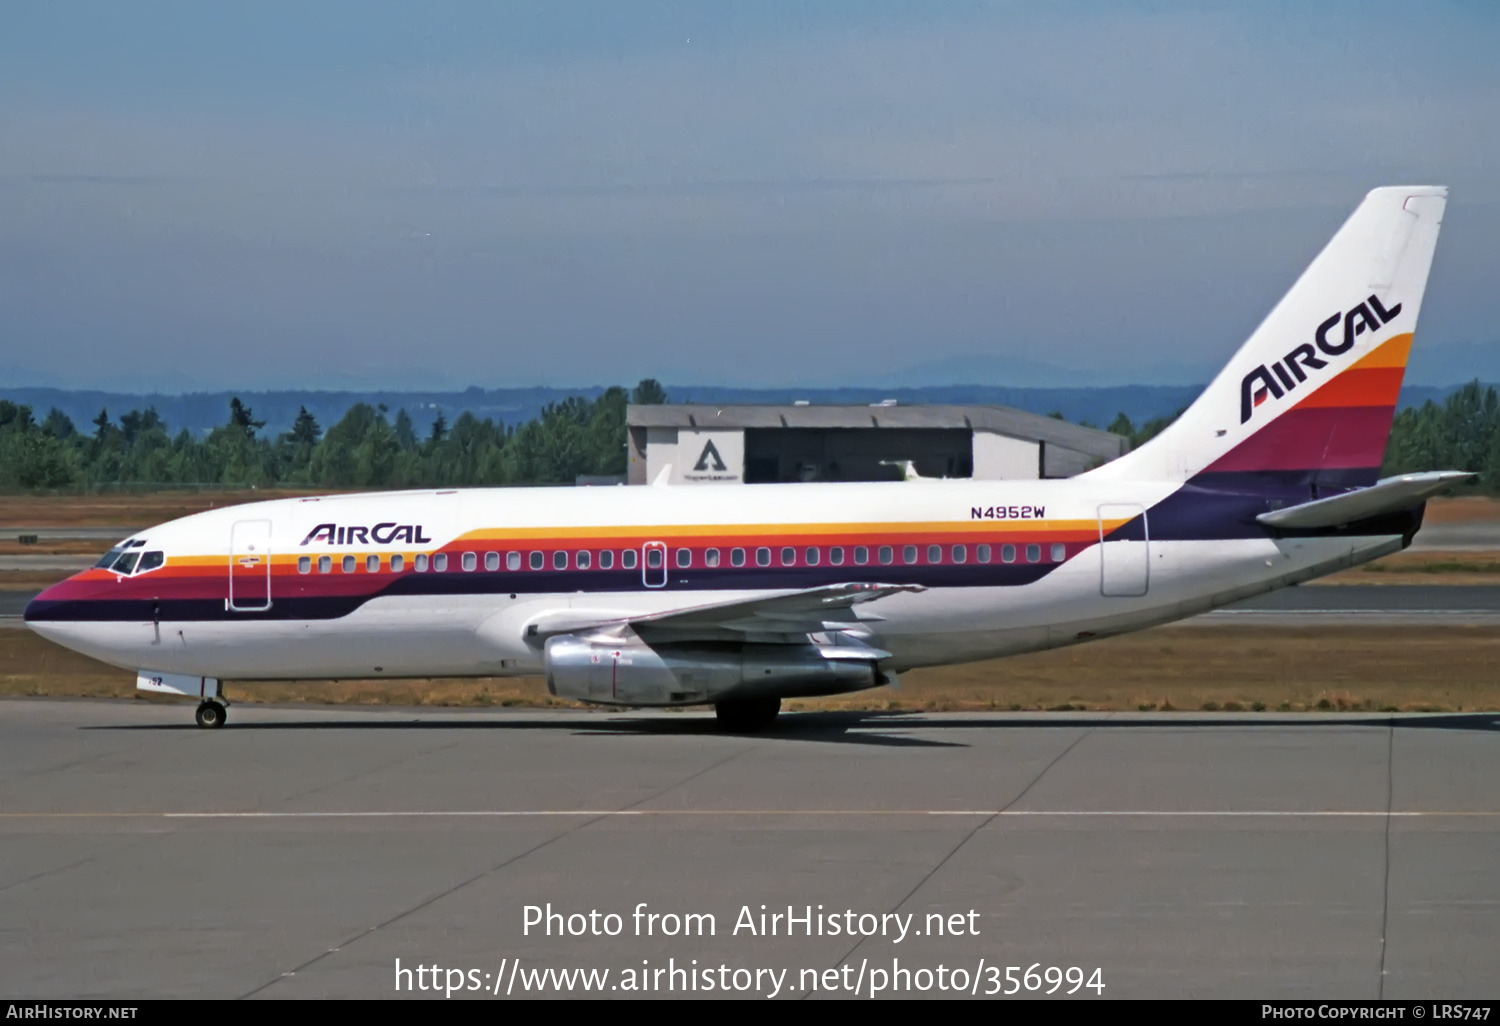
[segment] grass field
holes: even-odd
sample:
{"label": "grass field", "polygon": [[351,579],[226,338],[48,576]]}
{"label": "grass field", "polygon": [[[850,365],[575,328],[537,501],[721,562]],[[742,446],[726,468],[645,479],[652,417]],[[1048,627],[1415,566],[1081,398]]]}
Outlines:
{"label": "grass field", "polygon": [[[12,528],[63,527],[120,527],[131,531],[207,509],[298,495],[330,494],[328,489],[276,490],[237,489],[227,490],[177,491],[88,495],[0,495],[0,532],[9,533]],[[1500,500],[1480,496],[1430,499],[1424,521],[1429,524],[1500,521]]]}
{"label": "grass field", "polygon": [[[1482,626],[1324,627],[1173,625],[1075,647],[997,661],[915,671],[903,676],[900,690],[880,689],[832,699],[793,701],[787,707],[934,710],[1317,710],[1500,710],[1500,632]],[[548,695],[540,678],[425,681],[369,681],[226,684],[226,694],[233,702],[298,702],[442,706],[571,706]],[[0,631],[0,695],[37,695],[126,697],[134,694],[134,676],[63,649],[22,629]]]}

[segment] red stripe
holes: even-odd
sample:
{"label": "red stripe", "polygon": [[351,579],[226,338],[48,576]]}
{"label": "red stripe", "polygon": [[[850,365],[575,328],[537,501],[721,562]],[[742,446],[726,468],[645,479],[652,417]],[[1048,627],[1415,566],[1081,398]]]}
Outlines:
{"label": "red stripe", "polygon": [[1403,367],[1381,367],[1355,368],[1346,371],[1297,404],[1298,408],[1331,407],[1369,407],[1396,404],[1405,372]]}

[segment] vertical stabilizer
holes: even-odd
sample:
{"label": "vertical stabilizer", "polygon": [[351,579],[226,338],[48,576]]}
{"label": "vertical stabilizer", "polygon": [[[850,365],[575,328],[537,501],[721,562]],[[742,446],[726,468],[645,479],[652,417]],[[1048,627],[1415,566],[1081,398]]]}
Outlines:
{"label": "vertical stabilizer", "polygon": [[1194,404],[1167,430],[1137,450],[1090,473],[1094,478],[1184,481],[1192,479],[1253,487],[1284,485],[1338,488],[1372,484],[1378,477],[1446,202],[1446,187],[1419,186],[1376,188],[1364,201]]}

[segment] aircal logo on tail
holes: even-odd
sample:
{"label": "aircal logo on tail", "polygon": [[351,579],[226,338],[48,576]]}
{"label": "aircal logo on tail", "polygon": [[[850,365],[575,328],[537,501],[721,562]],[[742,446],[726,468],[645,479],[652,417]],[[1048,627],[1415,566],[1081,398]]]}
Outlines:
{"label": "aircal logo on tail", "polygon": [[[1330,363],[1318,353],[1337,358],[1353,348],[1359,335],[1377,331],[1401,313],[1402,305],[1397,303],[1387,310],[1374,294],[1348,311],[1335,313],[1319,325],[1314,333],[1314,344],[1302,343],[1268,368],[1263,363],[1244,376],[1241,389],[1241,423],[1248,422],[1256,408],[1272,397],[1279,400],[1308,380],[1310,372],[1324,370]],[[1342,323],[1342,338],[1329,336]]]}

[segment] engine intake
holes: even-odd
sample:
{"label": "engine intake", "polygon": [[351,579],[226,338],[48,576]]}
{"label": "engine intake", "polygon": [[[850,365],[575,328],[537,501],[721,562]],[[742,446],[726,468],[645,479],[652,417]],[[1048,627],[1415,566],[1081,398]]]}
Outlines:
{"label": "engine intake", "polygon": [[754,696],[803,697],[837,694],[874,687],[886,682],[875,663],[880,653],[872,651],[869,658],[859,658],[848,649],[839,649],[839,658],[829,658],[818,646],[726,643],[667,644],[652,647],[636,639],[615,644],[568,635],[557,635],[546,641],[544,660],[548,689],[551,694],[590,702],[631,705],[683,705]]}

